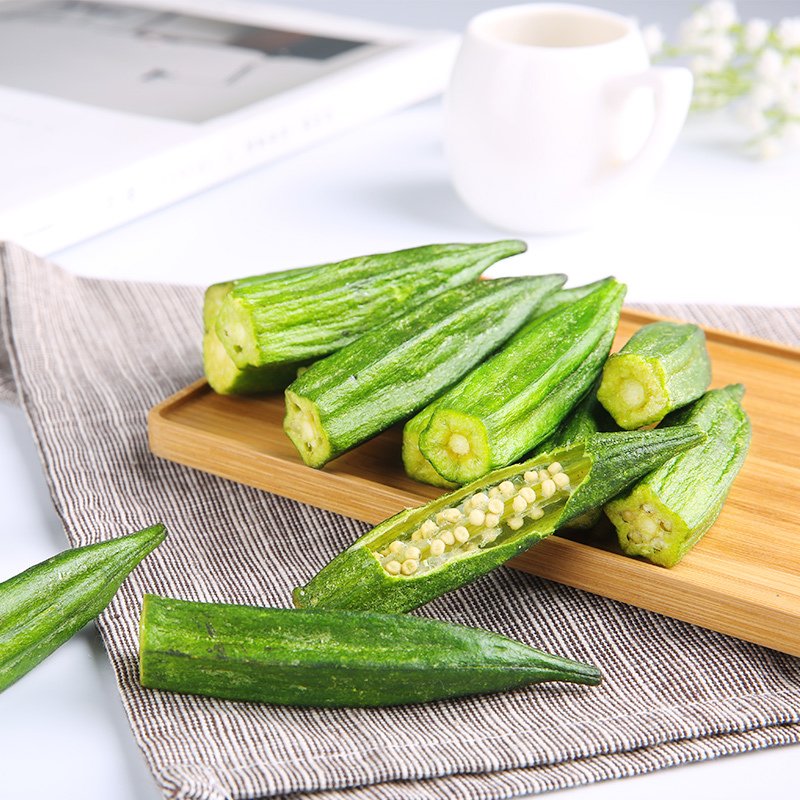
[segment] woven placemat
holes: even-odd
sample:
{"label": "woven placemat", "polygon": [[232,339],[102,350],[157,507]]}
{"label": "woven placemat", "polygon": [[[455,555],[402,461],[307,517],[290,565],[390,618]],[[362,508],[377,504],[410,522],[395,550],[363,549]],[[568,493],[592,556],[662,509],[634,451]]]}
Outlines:
{"label": "woven placemat", "polygon": [[[507,798],[800,740],[800,660],[580,591],[504,569],[423,608],[421,614],[490,629],[550,651],[599,664],[606,679],[599,688],[552,684],[496,695],[394,709],[314,710],[221,701],[141,689],[137,680],[137,624],[144,591],[195,600],[290,606],[290,591],[366,529],[361,523],[156,459],[147,451],[147,409],[200,376],[200,288],[101,281],[75,277],[9,244],[1,250],[4,348],[0,348],[0,396],[23,406],[41,455],[55,506],[73,547],[108,538],[163,520],[170,538],[133,573],[98,622],[133,731],[155,779],[167,797],[213,799],[315,794],[325,799]],[[799,311],[672,306],[652,308],[666,314],[788,342],[800,342]]]}

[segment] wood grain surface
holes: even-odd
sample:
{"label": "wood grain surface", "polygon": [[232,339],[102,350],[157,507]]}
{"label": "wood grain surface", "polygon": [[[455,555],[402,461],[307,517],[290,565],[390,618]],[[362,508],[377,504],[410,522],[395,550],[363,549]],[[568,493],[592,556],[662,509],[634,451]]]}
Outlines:
{"label": "wood grain surface", "polygon": [[[706,329],[713,366],[713,387],[741,381],[748,388],[743,402],[754,426],[751,450],[716,524],[678,566],[668,569],[623,556],[616,548],[614,534],[603,525],[587,534],[551,537],[510,563],[514,568],[789,653],[800,657],[800,350],[720,331]],[[218,396],[201,380],[179,392],[152,409],[149,418],[150,448],[159,457],[374,524],[408,506],[419,505],[443,492],[406,477],[400,457],[401,427],[394,428],[316,471],[304,465],[281,428],[284,411],[283,394],[256,398]],[[641,325],[663,318],[626,309],[622,315],[615,350]]]}

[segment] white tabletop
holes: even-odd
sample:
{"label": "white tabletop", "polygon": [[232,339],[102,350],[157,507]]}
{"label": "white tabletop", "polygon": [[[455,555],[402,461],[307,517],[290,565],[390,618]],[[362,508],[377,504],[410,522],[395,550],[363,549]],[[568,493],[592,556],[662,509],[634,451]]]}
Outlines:
{"label": "white tabletop", "polygon": [[[113,278],[205,283],[234,276],[437,241],[472,241],[506,236],[473,217],[459,202],[449,184],[442,156],[439,103],[432,102],[380,120],[53,256],[56,261],[76,273]],[[729,128],[693,123],[653,185],[627,215],[600,229],[576,235],[529,239],[530,250],[494,272],[567,272],[573,285],[612,274],[628,282],[630,301],[682,301],[800,305],[800,282],[796,277],[800,237],[796,219],[800,203],[800,156],[762,163],[746,160],[719,142],[729,138]],[[156,800],[160,795],[130,734],[110,669],[95,629],[90,626],[0,697],[0,797],[6,799]],[[0,533],[0,580],[64,548],[65,542],[25,419],[19,410],[0,405],[0,483],[3,487],[5,518]],[[591,800],[675,796],[740,799],[756,796],[795,797],[798,746],[753,753],[564,792]],[[488,2],[308,2],[304,5],[367,14],[387,21],[456,27]],[[647,21],[686,12],[692,3],[620,2],[605,3]],[[769,3],[772,15],[788,14],[797,3]],[[756,14],[768,4],[750,2],[739,6]]]}

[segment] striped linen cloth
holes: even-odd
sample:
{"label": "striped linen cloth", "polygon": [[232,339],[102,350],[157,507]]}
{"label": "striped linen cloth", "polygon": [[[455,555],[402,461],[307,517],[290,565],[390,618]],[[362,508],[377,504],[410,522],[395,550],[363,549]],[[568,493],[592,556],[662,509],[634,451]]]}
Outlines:
{"label": "striped linen cloth", "polygon": [[[10,244],[1,249],[4,348],[0,346],[0,396],[23,406],[41,454],[54,502],[73,547],[108,538],[163,520],[171,536],[133,574],[98,621],[135,738],[165,797],[216,799],[288,796],[344,800],[499,799],[583,784],[800,740],[800,660],[699,628],[504,568],[426,607],[419,613],[492,630],[541,648],[600,665],[606,679],[600,687],[548,685],[489,696],[390,709],[316,710],[222,701],[144,690],[137,683],[137,627],[142,594],[147,591],[186,599],[277,606],[290,606],[290,591],[366,529],[364,524],[154,458],[147,449],[147,409],[200,376],[200,288],[101,281],[74,277]],[[797,344],[800,339],[799,311],[671,306],[655,311]]]}

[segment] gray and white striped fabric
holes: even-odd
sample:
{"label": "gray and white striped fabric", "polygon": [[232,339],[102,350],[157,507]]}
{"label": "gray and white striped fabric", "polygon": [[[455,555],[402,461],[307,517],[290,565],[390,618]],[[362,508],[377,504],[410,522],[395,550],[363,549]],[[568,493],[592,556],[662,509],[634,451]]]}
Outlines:
{"label": "gray and white striped fabric", "polygon": [[[200,289],[78,279],[10,245],[1,250],[4,348],[0,348],[0,396],[24,406],[48,476],[52,497],[72,546],[108,538],[163,520],[171,533],[167,541],[136,570],[98,621],[134,735],[165,797],[218,799],[292,795],[330,799],[504,798],[651,771],[663,767],[800,740],[800,660],[585,593],[504,569],[427,607],[420,613],[493,630],[548,650],[600,665],[606,680],[599,688],[554,685],[418,707],[356,710],[310,710],[221,701],[143,690],[137,683],[137,622],[144,591],[196,600],[289,606],[290,591],[366,528],[358,522],[158,460],[147,451],[147,409],[200,375]],[[797,310],[721,309],[675,306],[658,311],[794,343],[800,341],[800,315]]]}

